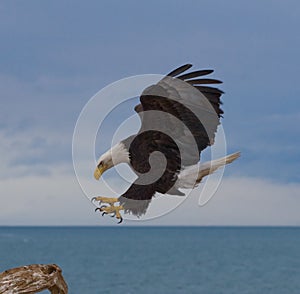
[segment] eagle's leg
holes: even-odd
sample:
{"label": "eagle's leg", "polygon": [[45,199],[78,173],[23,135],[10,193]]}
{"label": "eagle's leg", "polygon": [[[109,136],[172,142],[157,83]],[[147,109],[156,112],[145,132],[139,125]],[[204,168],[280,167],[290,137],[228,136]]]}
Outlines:
{"label": "eagle's leg", "polygon": [[91,201],[93,202],[94,201],[98,201],[99,203],[99,205],[103,203],[106,204],[113,205],[117,202],[119,202],[118,198],[114,198],[104,197],[99,196],[97,197],[93,197]]}
{"label": "eagle's leg", "polygon": [[98,196],[100,197],[96,197],[92,198],[92,201],[99,201],[99,204],[109,204],[106,206],[107,205],[103,205],[95,209],[95,211],[100,210],[98,211],[102,212],[102,216],[106,215],[104,214],[113,214],[110,216],[118,218],[119,220],[118,224],[119,222],[120,224],[123,220],[123,219],[121,215],[120,210],[124,210],[123,206],[119,205],[115,206],[115,203],[119,202],[119,200],[118,198],[114,198],[102,197]]}

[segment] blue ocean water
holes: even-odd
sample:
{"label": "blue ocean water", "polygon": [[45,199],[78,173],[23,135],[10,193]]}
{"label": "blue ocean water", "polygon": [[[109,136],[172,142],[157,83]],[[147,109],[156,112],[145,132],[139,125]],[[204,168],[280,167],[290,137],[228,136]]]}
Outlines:
{"label": "blue ocean water", "polygon": [[229,293],[270,293],[274,294],[291,293],[300,293],[300,228],[251,228],[195,227],[129,227],[119,226],[117,227],[0,227],[0,272],[17,266],[36,263],[57,263],[63,270],[63,274],[68,284],[70,294],[82,293],[86,294],[99,293],[161,293],[165,294],[188,293]]}

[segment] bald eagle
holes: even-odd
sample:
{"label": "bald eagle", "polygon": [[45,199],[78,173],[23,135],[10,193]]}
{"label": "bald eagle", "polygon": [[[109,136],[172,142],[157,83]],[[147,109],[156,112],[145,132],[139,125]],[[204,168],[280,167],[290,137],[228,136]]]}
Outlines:
{"label": "bald eagle", "polygon": [[141,126],[138,133],[125,139],[100,156],[93,176],[98,180],[106,170],[120,163],[127,163],[138,176],[127,191],[117,198],[112,198],[99,196],[92,199],[103,205],[96,209],[105,214],[111,214],[122,222],[121,210],[139,216],[145,214],[153,196],[158,193],[181,196],[185,194],[178,189],[194,188],[201,182],[202,178],[212,173],[226,164],[230,163],[239,157],[240,153],[238,152],[213,161],[200,164],[200,152],[214,143],[215,135],[223,113],[220,107],[222,103],[220,97],[224,92],[210,85],[223,83],[218,80],[205,77],[201,77],[211,74],[213,70],[201,70],[184,73],[191,68],[192,64],[186,64],[169,73],[156,84],[145,89],[140,96],[140,103],[134,108],[141,120]]}

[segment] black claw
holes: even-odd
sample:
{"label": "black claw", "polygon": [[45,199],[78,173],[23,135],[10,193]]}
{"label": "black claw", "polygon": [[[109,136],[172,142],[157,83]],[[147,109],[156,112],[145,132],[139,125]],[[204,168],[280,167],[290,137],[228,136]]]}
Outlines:
{"label": "black claw", "polygon": [[91,200],[91,202],[94,202],[95,201],[97,197],[93,197]]}
{"label": "black claw", "polygon": [[101,209],[108,207],[106,205],[102,205],[101,207],[100,205],[100,210],[103,210]]}
{"label": "black claw", "polygon": [[121,216],[119,223],[118,221],[118,224],[122,223],[123,219]]}
{"label": "black claw", "polygon": [[104,211],[102,214],[103,217],[105,214],[108,214]]}
{"label": "black claw", "polygon": [[[97,197],[93,197],[91,200],[91,202],[94,202],[95,201]],[[100,199],[99,202],[100,205],[102,203]]]}
{"label": "black claw", "polygon": [[114,212],[111,216],[111,217],[115,217],[116,214]]}
{"label": "black claw", "polygon": [[101,211],[99,207],[98,206],[95,210],[96,213],[97,210]]}

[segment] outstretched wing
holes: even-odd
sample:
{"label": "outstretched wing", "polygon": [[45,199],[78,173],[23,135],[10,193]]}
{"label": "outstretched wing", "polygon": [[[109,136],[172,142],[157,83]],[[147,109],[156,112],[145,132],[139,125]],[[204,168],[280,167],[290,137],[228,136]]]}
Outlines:
{"label": "outstretched wing", "polygon": [[[215,135],[222,114],[220,98],[223,92],[216,88],[210,86],[214,84],[218,84],[222,81],[201,77],[210,74],[214,70],[200,70],[184,74],[192,65],[186,64],[171,72],[156,84],[145,89],[140,98],[140,103],[135,108],[141,119],[141,127],[137,135],[128,138],[122,142],[129,148],[131,156],[131,164],[139,177],[119,199],[125,211],[138,215],[144,214],[153,196],[156,192],[180,195],[185,195],[174,187],[178,173],[183,166],[189,166],[195,164],[199,161],[201,151],[214,142]],[[165,161],[159,155],[164,154]]]}
{"label": "outstretched wing", "polygon": [[[149,87],[144,90],[140,98],[141,103],[136,106],[135,110],[140,116],[142,124],[138,135],[149,130],[159,131],[166,134],[175,141],[181,153],[181,165],[188,166],[197,163],[200,159],[200,154],[203,149],[214,143],[215,135],[218,126],[223,112],[221,108],[221,102],[220,98],[223,92],[210,85],[222,83],[219,80],[203,77],[213,72],[213,70],[201,70],[185,73],[193,65],[187,64],[174,70],[156,84]],[[163,144],[161,138],[157,138],[149,133],[144,143],[146,146]]]}

